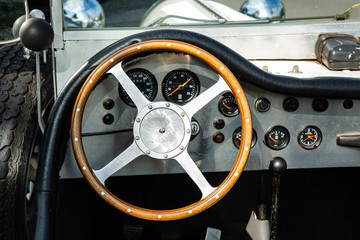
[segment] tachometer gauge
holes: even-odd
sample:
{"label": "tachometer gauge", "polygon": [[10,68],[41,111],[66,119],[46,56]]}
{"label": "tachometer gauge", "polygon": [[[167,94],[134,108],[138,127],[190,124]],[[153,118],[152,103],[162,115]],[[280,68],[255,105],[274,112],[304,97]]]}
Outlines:
{"label": "tachometer gauge", "polygon": [[279,150],[285,148],[288,144],[290,140],[290,135],[288,131],[285,127],[281,126],[274,126],[267,131],[265,135],[265,144],[269,147],[274,150]]}
{"label": "tachometer gauge", "polygon": [[[132,81],[147,99],[151,101],[155,98],[157,91],[157,82],[155,77],[148,71],[144,69],[133,69],[126,72],[126,73]],[[130,106],[135,107],[134,103],[133,102],[123,87],[120,84],[119,89],[119,93],[121,98],[126,104]]]}
{"label": "tachometer gauge", "polygon": [[218,102],[218,108],[221,114],[228,117],[233,117],[239,114],[239,111],[237,102],[234,96],[231,92],[227,92],[221,96]]}
{"label": "tachometer gauge", "polygon": [[[234,146],[239,149],[241,144],[242,138],[242,127],[240,126],[233,132],[232,139]],[[257,135],[254,129],[253,129],[252,133],[252,137],[251,148],[256,144],[257,139]]]}
{"label": "tachometer gauge", "polygon": [[315,126],[306,126],[306,127],[302,129],[299,133],[298,137],[298,141],[299,145],[305,149],[310,150],[314,149],[320,145],[322,139],[322,135],[320,129]]}
{"label": "tachometer gauge", "polygon": [[165,99],[172,102],[180,104],[184,104],[190,101],[197,96],[199,92],[200,86],[199,80],[196,74],[188,70],[184,69],[180,69],[169,72],[165,77],[162,84],[162,92]]}

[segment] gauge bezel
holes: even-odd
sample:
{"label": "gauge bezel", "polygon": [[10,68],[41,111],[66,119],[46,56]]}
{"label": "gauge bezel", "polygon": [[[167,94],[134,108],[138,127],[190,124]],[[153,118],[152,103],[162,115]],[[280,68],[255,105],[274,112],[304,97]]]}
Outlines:
{"label": "gauge bezel", "polygon": [[[310,150],[316,149],[321,144],[322,140],[322,133],[320,129],[317,126],[313,125],[308,125],[304,127],[299,131],[297,138],[298,142],[298,143],[303,149]],[[300,138],[302,134],[303,131],[308,128],[312,128],[316,130],[318,135],[318,137],[316,141],[311,145],[304,145],[303,142],[301,142]]]}
{"label": "gauge bezel", "polygon": [[[281,125],[277,125],[272,127],[267,130],[264,136],[264,141],[265,145],[272,149],[273,150],[281,150],[287,147],[290,142],[291,137],[289,132],[288,129]],[[272,142],[270,142],[268,137],[270,133],[276,129],[277,128],[278,128],[282,130],[285,134],[287,136],[287,140],[282,143],[282,144],[278,146],[274,146]]]}
{"label": "gauge bezel", "polygon": [[[235,138],[238,132],[242,132],[242,126],[241,126],[237,128],[236,128],[233,133],[232,136],[232,141],[234,146],[238,149],[239,149],[240,145],[238,145],[236,144],[236,140]],[[252,137],[251,148],[252,148],[256,145],[257,141],[257,134],[254,128],[252,132]]]}
{"label": "gauge bezel", "polygon": [[[197,74],[190,70],[185,68],[178,68],[180,69],[175,69],[167,73],[163,79],[161,87],[161,91],[164,98],[167,101],[178,104],[178,105],[182,105],[186,104],[192,100],[197,97],[200,91],[200,81],[198,76],[197,75]],[[195,91],[191,98],[183,102],[180,102],[176,101],[168,96],[165,92],[166,91],[165,86],[166,83],[170,76],[177,72],[186,72],[190,74],[193,78],[193,79],[195,86]]]}
{"label": "gauge bezel", "polygon": [[[149,98],[146,98],[150,101],[153,101],[155,98],[157,94],[158,88],[157,80],[155,76],[149,71],[145,69],[141,68],[136,68],[126,71],[126,73],[129,77],[132,80],[129,75],[134,72],[139,72],[139,71],[143,72],[149,76],[152,84],[153,86],[153,92]],[[120,97],[123,102],[129,106],[134,107],[136,107],[134,103],[133,102],[129,102],[122,90],[123,90],[123,88],[120,83],[118,89],[119,95]],[[135,85],[137,84],[135,83],[134,83]]]}
{"label": "gauge bezel", "polygon": [[[220,98],[219,97],[218,105],[218,109],[221,114],[227,117],[234,117],[238,115],[240,111],[239,110],[237,102],[234,96],[231,92],[227,92],[223,94],[222,94]],[[225,112],[222,110],[222,106],[221,105],[224,99],[228,98],[229,97],[226,95],[230,95],[230,97],[233,97],[236,103],[237,109],[235,112],[230,114]]]}

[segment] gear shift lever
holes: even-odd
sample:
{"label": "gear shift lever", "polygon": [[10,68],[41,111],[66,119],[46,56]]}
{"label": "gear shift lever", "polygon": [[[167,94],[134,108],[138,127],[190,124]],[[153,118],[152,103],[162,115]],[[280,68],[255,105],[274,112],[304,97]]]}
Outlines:
{"label": "gear shift lever", "polygon": [[269,169],[273,176],[272,200],[271,211],[270,222],[271,226],[270,233],[270,240],[276,240],[277,238],[277,232],[278,214],[279,200],[280,180],[280,176],[287,168],[287,164],[286,162],[283,158],[277,157],[270,161]]}

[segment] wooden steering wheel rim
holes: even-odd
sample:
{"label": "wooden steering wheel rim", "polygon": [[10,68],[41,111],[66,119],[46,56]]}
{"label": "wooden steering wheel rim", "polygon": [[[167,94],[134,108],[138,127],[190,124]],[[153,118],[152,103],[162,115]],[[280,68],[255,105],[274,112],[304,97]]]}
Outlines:
{"label": "wooden steering wheel rim", "polygon": [[[139,218],[156,221],[165,221],[183,219],[199,213],[209,208],[221,199],[234,185],[241,174],[244,168],[248,158],[251,146],[252,130],[251,114],[246,97],[238,81],[229,69],[219,60],[209,53],[193,45],[177,41],[167,40],[154,40],[134,44],[120,50],[115,53],[98,65],[96,69],[90,74],[79,93],[73,111],[71,127],[71,138],[74,154],[78,165],[83,176],[98,195],[115,208],[125,213]],[[238,103],[241,115],[242,127],[242,139],[240,149],[235,163],[232,169],[224,181],[210,194],[206,197],[190,205],[181,208],[169,210],[150,210],[132,205],[118,198],[109,191],[98,179],[87,161],[83,147],[81,135],[81,127],[84,108],[87,100],[91,92],[104,74],[110,69],[118,63],[131,56],[144,52],[154,51],[155,50],[184,52],[200,59],[209,65],[226,81],[234,95]]]}

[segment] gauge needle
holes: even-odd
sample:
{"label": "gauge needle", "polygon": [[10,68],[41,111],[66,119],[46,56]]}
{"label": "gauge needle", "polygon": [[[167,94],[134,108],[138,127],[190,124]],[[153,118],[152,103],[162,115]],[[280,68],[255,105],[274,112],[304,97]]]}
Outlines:
{"label": "gauge needle", "polygon": [[308,139],[314,140],[313,137],[314,139],[315,135],[309,135],[304,141],[304,142]]}
{"label": "gauge needle", "polygon": [[276,140],[270,136],[269,137],[272,141],[276,142]]}
{"label": "gauge needle", "polygon": [[225,103],[221,103],[228,109],[229,109],[229,105],[228,107]]}
{"label": "gauge needle", "polygon": [[[180,86],[178,87],[167,96],[170,96],[180,89]],[[191,76],[186,82],[181,85],[181,87],[184,87],[192,78]]]}
{"label": "gauge needle", "polygon": [[241,138],[237,136],[236,138],[240,140],[241,141],[242,141]]}

